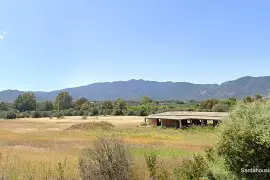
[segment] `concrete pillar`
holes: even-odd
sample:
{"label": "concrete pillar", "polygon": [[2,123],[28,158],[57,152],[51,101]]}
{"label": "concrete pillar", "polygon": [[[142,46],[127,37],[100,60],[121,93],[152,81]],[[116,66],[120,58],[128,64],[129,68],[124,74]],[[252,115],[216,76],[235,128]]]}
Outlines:
{"label": "concrete pillar", "polygon": [[144,118],[144,122],[146,126],[146,118]]}
{"label": "concrete pillar", "polygon": [[179,120],[179,129],[183,128],[182,127],[182,122],[183,121]]}

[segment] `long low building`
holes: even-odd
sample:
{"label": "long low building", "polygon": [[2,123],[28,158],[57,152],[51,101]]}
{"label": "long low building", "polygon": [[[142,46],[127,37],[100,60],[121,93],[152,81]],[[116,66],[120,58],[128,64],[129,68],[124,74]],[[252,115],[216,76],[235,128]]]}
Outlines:
{"label": "long low building", "polygon": [[229,114],[225,112],[202,112],[182,111],[178,111],[176,112],[168,112],[156,114],[151,115],[146,117],[144,121],[149,120],[152,126],[173,127],[178,128],[182,128],[187,127],[191,125],[201,125],[203,126],[208,124],[208,120],[213,122],[213,126],[215,126],[220,122],[224,120]]}

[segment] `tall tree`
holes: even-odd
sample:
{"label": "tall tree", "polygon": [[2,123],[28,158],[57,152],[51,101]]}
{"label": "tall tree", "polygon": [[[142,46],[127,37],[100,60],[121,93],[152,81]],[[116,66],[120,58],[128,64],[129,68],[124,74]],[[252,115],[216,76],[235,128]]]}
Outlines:
{"label": "tall tree", "polygon": [[29,92],[31,93],[26,93],[22,95],[19,95],[14,102],[14,104],[15,108],[22,112],[25,111],[29,111],[36,110],[36,98],[34,94],[35,93]]}
{"label": "tall tree", "polygon": [[113,109],[113,105],[112,101],[104,101],[102,105],[102,108],[105,109]]}
{"label": "tall tree", "polygon": [[53,109],[53,103],[50,101],[44,101],[46,102],[37,103],[37,110],[42,111],[52,111]]}
{"label": "tall tree", "polygon": [[55,102],[55,109],[57,110],[61,110],[68,109],[72,107],[72,96],[67,92],[60,92],[57,96]]}
{"label": "tall tree", "polygon": [[127,109],[127,105],[126,101],[121,99],[117,99],[114,104],[115,109],[126,110]]}
{"label": "tall tree", "polygon": [[154,102],[153,101],[150,97],[144,96],[141,101],[141,104],[146,104]]}
{"label": "tall tree", "polygon": [[216,104],[218,104],[218,100],[216,99],[209,99],[207,100],[206,100],[200,103],[199,108],[203,110],[212,110],[213,106]]}
{"label": "tall tree", "polygon": [[1,102],[0,105],[0,110],[3,111],[7,111],[9,108],[8,104],[4,102]]}
{"label": "tall tree", "polygon": [[90,104],[89,103],[88,99],[84,98],[81,98],[77,99],[74,103],[74,107],[77,111],[78,110],[82,109],[82,105],[86,103],[86,104]]}

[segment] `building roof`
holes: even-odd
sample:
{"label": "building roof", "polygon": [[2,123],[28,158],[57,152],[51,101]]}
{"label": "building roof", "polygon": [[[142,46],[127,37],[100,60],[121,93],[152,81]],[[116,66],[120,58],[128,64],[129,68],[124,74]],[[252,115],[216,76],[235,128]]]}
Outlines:
{"label": "building roof", "polygon": [[149,119],[164,119],[179,120],[192,119],[209,120],[220,120],[220,121],[227,117],[229,114],[230,113],[222,112],[201,112],[183,111],[178,111],[174,112],[168,112],[156,114],[151,115],[146,118]]}

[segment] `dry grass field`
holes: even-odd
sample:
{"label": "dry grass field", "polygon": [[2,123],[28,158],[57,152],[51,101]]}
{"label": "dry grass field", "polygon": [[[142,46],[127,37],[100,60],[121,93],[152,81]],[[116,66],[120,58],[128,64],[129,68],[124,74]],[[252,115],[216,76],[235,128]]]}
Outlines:
{"label": "dry grass field", "polygon": [[[60,163],[66,179],[80,179],[78,164],[78,158],[83,148],[91,145],[91,141],[99,136],[110,136],[115,134],[121,136],[130,146],[131,153],[134,159],[133,169],[139,179],[147,179],[148,176],[143,156],[145,147],[151,146],[156,149],[159,155],[159,161],[164,167],[169,169],[181,161],[184,157],[190,157],[196,153],[203,153],[205,148],[212,146],[216,139],[215,129],[211,128],[198,128],[182,130],[153,128],[151,127],[140,127],[139,124],[145,119],[142,117],[112,117],[88,117],[85,121],[80,117],[66,117],[63,119],[51,119],[47,118],[33,119],[0,120],[0,177],[9,177],[9,179],[59,179]],[[66,129],[75,124],[87,122],[99,122],[104,121],[112,123],[115,127],[111,129],[101,130],[103,129],[81,130],[68,130]]]}

